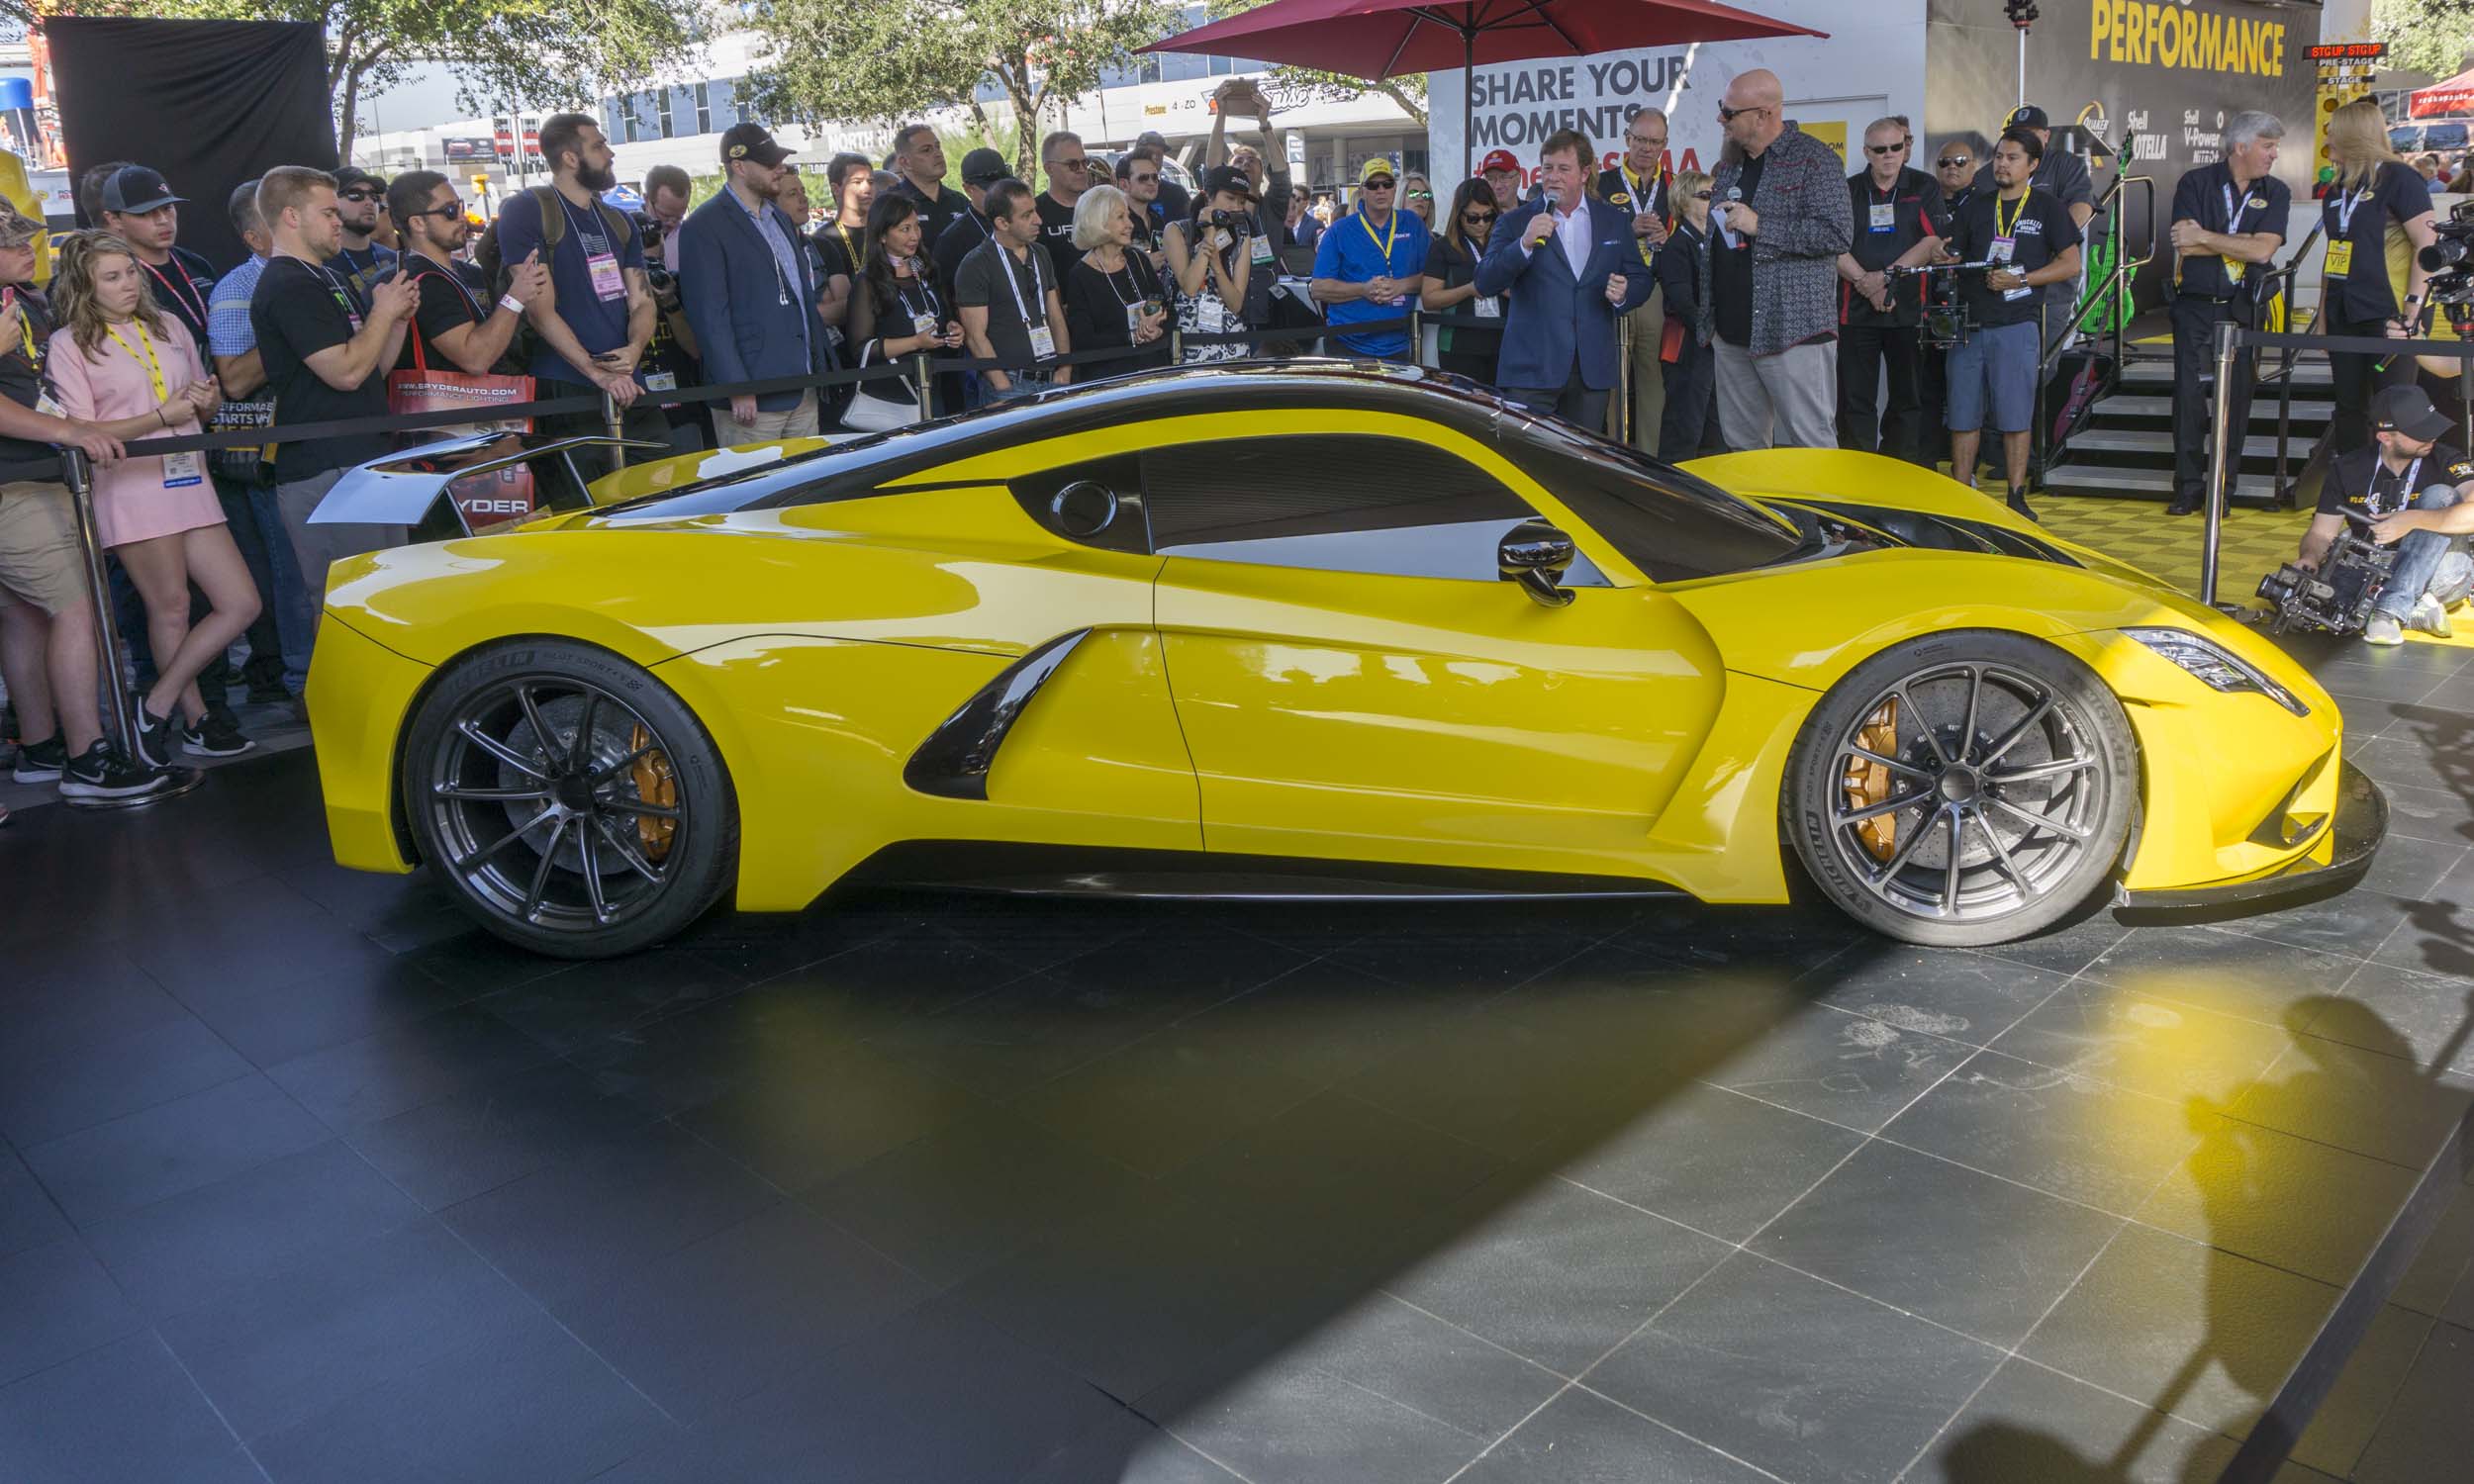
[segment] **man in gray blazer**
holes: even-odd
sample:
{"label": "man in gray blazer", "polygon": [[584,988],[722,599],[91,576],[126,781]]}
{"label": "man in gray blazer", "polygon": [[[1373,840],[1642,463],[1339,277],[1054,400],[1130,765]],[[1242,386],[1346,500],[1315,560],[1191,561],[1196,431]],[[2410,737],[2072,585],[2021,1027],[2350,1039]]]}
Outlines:
{"label": "man in gray blazer", "polygon": [[[726,188],[688,216],[679,231],[674,258],[683,306],[702,351],[707,382],[714,386],[806,374],[813,369],[819,322],[813,311],[817,290],[798,241],[799,229],[775,202],[790,171],[789,154],[761,126],[744,122],[724,133],[720,143]],[[726,417],[714,417],[718,443],[729,446],[817,434],[817,393],[809,389],[732,397]]]}

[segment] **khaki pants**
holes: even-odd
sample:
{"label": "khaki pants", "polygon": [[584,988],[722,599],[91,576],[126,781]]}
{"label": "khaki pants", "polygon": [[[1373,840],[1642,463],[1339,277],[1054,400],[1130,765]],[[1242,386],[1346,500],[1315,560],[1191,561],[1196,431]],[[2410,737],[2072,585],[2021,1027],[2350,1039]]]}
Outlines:
{"label": "khaki pants", "polygon": [[720,417],[739,444],[764,443],[788,438],[812,437],[818,434],[818,407],[815,391],[804,392],[798,404],[777,412],[758,410],[753,423],[743,428],[730,419],[726,406],[718,409]]}
{"label": "khaki pants", "polygon": [[[1649,299],[1627,317],[1630,337],[1629,366],[1632,415],[1628,440],[1632,447],[1654,454],[1660,445],[1665,403],[1664,364],[1661,354],[1665,314],[1663,286],[1654,289]],[[1621,393],[1610,400],[1606,433],[1611,438],[1623,438]],[[1653,271],[1646,265],[1639,270],[1645,273]]]}
{"label": "khaki pants", "polygon": [[1755,357],[1746,349],[1715,337],[1710,348],[1716,352],[1716,398],[1722,435],[1733,451],[1793,446],[1824,448],[1837,446],[1835,419],[1837,407],[1836,342],[1808,342],[1768,356]]}

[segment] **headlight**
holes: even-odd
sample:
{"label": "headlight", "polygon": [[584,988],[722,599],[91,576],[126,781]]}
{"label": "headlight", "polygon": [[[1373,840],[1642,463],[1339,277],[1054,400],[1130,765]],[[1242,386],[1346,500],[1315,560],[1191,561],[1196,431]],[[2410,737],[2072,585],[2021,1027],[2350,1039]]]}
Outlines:
{"label": "headlight", "polygon": [[2309,716],[2310,708],[2301,698],[2250,664],[2195,632],[2171,627],[2131,627],[2120,630],[2220,693],[2258,693],[2276,701],[2297,716]]}

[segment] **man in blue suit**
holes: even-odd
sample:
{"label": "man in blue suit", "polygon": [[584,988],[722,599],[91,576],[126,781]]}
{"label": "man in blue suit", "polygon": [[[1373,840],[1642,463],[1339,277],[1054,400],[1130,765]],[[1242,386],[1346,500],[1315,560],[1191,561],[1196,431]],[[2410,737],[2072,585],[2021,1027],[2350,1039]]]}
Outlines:
{"label": "man in blue suit", "polygon": [[1656,280],[1641,266],[1629,213],[1590,196],[1586,189],[1594,153],[1584,135],[1566,129],[1547,138],[1540,150],[1540,197],[1513,210],[1497,226],[1474,279],[1480,296],[1511,292],[1497,365],[1497,382],[1508,397],[1535,411],[1554,413],[1592,430],[1603,426],[1607,401],[1618,380],[1617,323],[1652,294]]}
{"label": "man in blue suit", "polygon": [[[678,233],[674,262],[683,306],[701,350],[708,384],[719,385],[807,374],[814,368],[820,322],[813,311],[817,289],[799,245],[799,228],[775,202],[790,171],[789,154],[761,126],[743,122],[724,133],[720,145],[726,188],[688,216]],[[818,428],[816,392],[812,389],[731,398],[726,422],[715,417],[717,441],[726,446],[816,434]]]}

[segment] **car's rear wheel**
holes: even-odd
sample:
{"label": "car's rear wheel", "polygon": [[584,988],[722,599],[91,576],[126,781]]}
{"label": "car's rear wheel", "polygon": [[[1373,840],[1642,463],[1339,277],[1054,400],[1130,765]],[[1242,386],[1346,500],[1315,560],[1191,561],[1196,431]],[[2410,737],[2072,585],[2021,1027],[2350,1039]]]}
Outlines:
{"label": "car's rear wheel", "polygon": [[547,638],[500,645],[457,661],[423,696],[408,731],[402,771],[406,812],[420,849],[435,877],[494,933],[548,956],[595,958],[624,953],[669,938],[707,909],[727,889],[739,831],[734,796],[717,748],[687,706],[642,668],[589,645]]}
{"label": "car's rear wheel", "polygon": [[2033,638],[1995,631],[1960,631],[1896,646],[1854,670],[1814,710],[1798,739],[1781,798],[1782,825],[1816,886],[1851,917],[1887,936],[1927,945],[1971,946],[2009,941],[2053,925],[2108,881],[2121,858],[2137,797],[2136,744],[2119,702],[2098,678],[2074,658]]}

